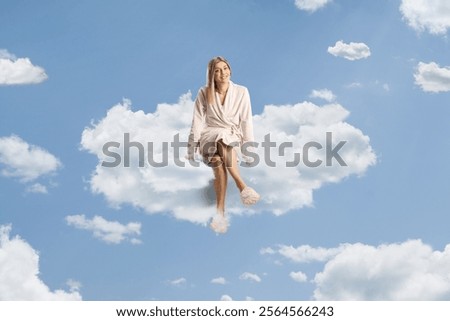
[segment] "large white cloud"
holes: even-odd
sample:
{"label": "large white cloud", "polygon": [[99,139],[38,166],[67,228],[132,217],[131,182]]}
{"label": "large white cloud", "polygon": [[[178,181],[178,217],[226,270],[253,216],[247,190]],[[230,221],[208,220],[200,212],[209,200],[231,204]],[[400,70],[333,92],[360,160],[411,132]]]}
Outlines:
{"label": "large white cloud", "polygon": [[39,254],[25,241],[19,237],[10,238],[11,226],[0,225],[0,300],[81,300],[81,296],[78,291],[80,283],[76,282],[77,286],[74,286],[74,281],[69,281],[70,287],[70,293],[63,290],[51,291],[47,285],[39,278]]}
{"label": "large white cloud", "polygon": [[316,248],[306,245],[295,248],[291,246],[281,245],[272,255],[278,254],[294,262],[305,264],[314,261],[321,261],[326,262],[322,271],[318,272],[313,279],[315,285],[314,298],[318,300],[450,300],[450,245],[447,245],[443,251],[434,250],[420,240],[409,240],[402,243],[385,244],[377,246],[367,245],[359,243],[353,244],[343,244],[335,248]]}
{"label": "large white cloud", "polygon": [[445,92],[450,91],[450,67],[440,67],[437,63],[433,62],[427,63],[419,62],[416,71],[414,75],[415,79],[415,83],[421,87],[423,91],[436,93],[441,92]]}
{"label": "large white cloud", "polygon": [[[26,183],[32,182],[43,176],[47,176],[55,173],[62,166],[60,160],[44,149],[38,146],[32,145],[15,135],[0,137],[0,165],[3,165],[0,174],[7,177],[13,177],[19,179],[21,182]],[[47,193],[47,189],[43,184],[36,183],[28,188],[28,192],[43,193]]]}
{"label": "large white cloud", "polygon": [[[180,149],[179,158],[174,158],[175,150],[170,145],[174,140],[174,135],[179,134],[179,140],[186,143],[192,119],[193,103],[190,93],[181,96],[177,104],[159,104],[154,113],[145,113],[141,110],[132,112],[130,101],[126,100],[110,109],[104,118],[84,130],[82,136],[81,147],[97,156],[99,162],[90,180],[91,189],[95,193],[104,195],[113,207],[128,203],[143,209],[149,213],[172,213],[175,217],[193,222],[206,222],[214,213],[214,194],[212,186],[212,170],[203,164],[198,167],[191,166],[184,158],[186,148]],[[360,175],[364,174],[368,167],[375,164],[376,158],[367,136],[344,120],[350,113],[338,103],[319,106],[306,102],[297,104],[280,106],[271,105],[265,106],[263,113],[254,116],[255,141],[260,145],[255,149],[260,160],[257,166],[250,168],[241,167],[241,172],[246,182],[260,192],[262,199],[256,206],[250,209],[242,207],[237,190],[231,180],[227,194],[227,209],[230,214],[249,214],[267,211],[279,215],[294,209],[312,205],[313,201],[313,191],[328,183],[336,183],[353,174]],[[124,133],[129,133],[129,141],[138,142],[145,147],[143,155],[147,157],[148,143],[153,144],[153,152],[150,156],[157,162],[162,161],[163,143],[168,156],[167,166],[161,167],[150,166],[147,159],[142,159],[144,167],[138,166],[139,147],[130,147],[130,167],[124,167]],[[341,141],[346,141],[338,152],[347,167],[340,164],[333,158],[327,167],[326,156],[326,148],[327,134],[330,149],[337,148]],[[120,148],[112,147],[107,150],[118,154],[106,156],[102,147],[109,142],[120,142]],[[277,148],[263,148],[262,143],[268,133],[272,142],[276,143]],[[117,167],[103,167],[102,162],[111,163],[119,157],[121,161]],[[305,158],[304,148],[311,142],[317,142],[314,147],[309,148],[309,157]],[[294,160],[294,153],[300,154],[298,166],[290,165]],[[283,152],[278,149],[282,143],[292,143]],[[317,162],[317,167],[306,166],[304,161]],[[176,161],[184,162],[185,167],[177,166]]]}
{"label": "large white cloud", "polygon": [[65,218],[68,225],[70,225],[80,229],[91,231],[95,237],[107,243],[114,244],[118,244],[124,241],[128,241],[134,244],[139,244],[142,242],[134,236],[140,236],[141,223],[131,222],[125,225],[115,221],[109,221],[100,216],[95,216],[91,219],[87,219],[84,215],[70,215]]}
{"label": "large white cloud", "polygon": [[29,58],[17,58],[6,50],[4,49],[0,49],[0,85],[9,85],[32,84],[40,83],[44,81],[48,78],[43,68],[38,66],[34,66],[31,62]]}
{"label": "large white cloud", "polygon": [[402,0],[400,7],[401,12],[408,25],[418,31],[428,31],[432,34],[445,34],[450,27],[450,2],[447,0]]}
{"label": "large white cloud", "polygon": [[328,52],[333,55],[338,57],[342,57],[348,60],[357,60],[369,57],[371,55],[370,48],[364,43],[354,43],[356,42],[345,43],[341,40],[338,40],[333,47],[328,47]]}
{"label": "large white cloud", "polygon": [[333,0],[295,0],[295,4],[298,9],[310,12],[312,13],[325,6]]}

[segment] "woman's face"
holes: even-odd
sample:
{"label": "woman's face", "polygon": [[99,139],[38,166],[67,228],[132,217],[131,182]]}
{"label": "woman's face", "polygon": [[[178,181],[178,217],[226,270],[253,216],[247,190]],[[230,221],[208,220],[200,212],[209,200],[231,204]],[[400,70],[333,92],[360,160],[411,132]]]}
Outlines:
{"label": "woman's face", "polygon": [[219,61],[219,62],[215,64],[214,73],[214,80],[216,84],[221,83],[221,84],[226,83],[228,83],[230,79],[231,71],[226,63],[222,61]]}

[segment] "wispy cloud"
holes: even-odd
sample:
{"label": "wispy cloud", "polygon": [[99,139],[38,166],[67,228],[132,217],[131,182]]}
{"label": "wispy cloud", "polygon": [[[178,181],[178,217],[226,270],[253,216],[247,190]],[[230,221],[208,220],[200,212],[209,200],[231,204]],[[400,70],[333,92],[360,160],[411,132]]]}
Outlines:
{"label": "wispy cloud", "polygon": [[239,277],[240,280],[244,280],[251,281],[259,283],[262,281],[260,277],[256,274],[248,272],[243,272]]}
{"label": "wispy cloud", "polygon": [[39,301],[50,300],[81,300],[81,296],[79,292],[79,283],[76,288],[73,282],[69,283],[70,291],[58,290],[52,291],[39,277],[39,253],[35,250],[25,241],[18,236],[10,238],[11,225],[0,225],[0,300],[4,301],[11,300],[20,300],[24,301],[35,300]]}
{"label": "wispy cloud", "polygon": [[359,82],[353,82],[349,84],[344,87],[351,89],[358,88],[362,88],[363,86],[363,84]]}
{"label": "wispy cloud", "polygon": [[328,52],[335,56],[344,58],[352,61],[366,58],[371,55],[370,48],[364,43],[360,43],[350,42],[349,44],[345,43],[341,40],[336,42],[336,44],[332,47],[328,47]]}
{"label": "wispy cloud", "polygon": [[218,277],[211,280],[211,282],[212,284],[216,284],[225,285],[227,282],[225,278],[223,277]]}
{"label": "wispy cloud", "polygon": [[[180,96],[179,102],[175,104],[159,104],[154,113],[147,113],[131,110],[131,102],[127,100],[109,109],[104,118],[84,130],[82,136],[81,145],[83,149],[95,155],[98,159],[98,164],[90,179],[91,190],[95,193],[104,195],[113,207],[128,203],[143,209],[148,213],[160,213],[173,214],[176,218],[204,224],[215,212],[213,197],[209,196],[213,188],[212,184],[213,174],[210,168],[201,163],[199,167],[192,167],[188,162],[184,163],[185,167],[177,166],[175,160],[185,161],[186,148],[179,148],[179,157],[175,157],[175,151],[170,145],[174,140],[174,135],[179,134],[179,140],[186,143],[192,119],[193,103],[190,93]],[[345,121],[349,113],[344,107],[336,103],[320,106],[307,102],[292,105],[267,105],[262,113],[254,116],[255,141],[260,145],[256,149],[260,162],[256,167],[250,168],[241,167],[242,176],[262,195],[261,201],[251,209],[242,207],[236,188],[230,188],[227,194],[228,210],[230,214],[252,214],[270,211],[276,215],[281,215],[293,209],[313,205],[313,191],[328,183],[336,183],[352,175],[363,175],[368,168],[376,163],[376,157],[370,145],[370,140],[362,132]],[[301,159],[298,165],[286,166],[288,162],[293,163],[295,155],[303,155],[303,145],[313,141],[326,146],[326,132],[333,134],[333,144],[346,141],[340,152],[347,166],[341,166],[336,162],[327,167],[324,160],[322,165],[314,168],[306,166]],[[130,149],[130,166],[104,167],[102,161],[112,161],[103,151],[104,144],[112,141],[121,145],[113,151],[124,160],[124,133],[129,133],[130,142],[140,143],[144,147],[145,167],[139,167],[138,161],[139,151],[134,147]],[[277,148],[265,149],[261,145],[268,133],[273,142],[278,146],[292,141],[292,148],[287,148],[281,153]],[[149,165],[147,159],[148,155],[159,163],[163,158],[163,145],[167,143],[167,166],[157,167]],[[326,148],[311,150],[311,160],[325,159]],[[276,166],[276,170],[264,161],[268,157]],[[149,154],[149,143],[154,150]]]}
{"label": "wispy cloud", "polygon": [[450,67],[440,67],[437,63],[433,62],[427,63],[420,62],[417,66],[416,71],[414,75],[415,83],[421,87],[423,91],[437,93],[442,92],[446,92],[450,91]]}
{"label": "wispy cloud", "polygon": [[328,102],[331,102],[336,100],[336,97],[331,90],[327,89],[322,89],[318,90],[313,90],[310,95],[311,98],[319,98],[324,100]]}
{"label": "wispy cloud", "polygon": [[276,252],[273,248],[269,247],[265,247],[267,248],[263,248],[260,250],[260,254],[275,254]]}
{"label": "wispy cloud", "polygon": [[317,262],[323,262],[328,260],[333,257],[338,253],[340,253],[345,245],[341,245],[339,248],[334,248],[312,247],[308,245],[303,245],[296,247],[285,245],[279,245],[277,251],[267,252],[259,252],[262,254],[279,254],[284,257],[294,262],[302,263]]}
{"label": "wispy cloud", "polygon": [[450,28],[450,2],[447,0],[436,0],[432,1],[426,0],[402,0],[400,7],[400,10],[403,16],[403,19],[407,21],[408,25],[417,31],[421,32],[426,30],[432,34],[445,34]]}
{"label": "wispy cloud", "polygon": [[327,5],[327,4],[332,2],[332,0],[295,0],[295,4],[298,9],[312,13]]}
{"label": "wispy cloud", "polygon": [[11,85],[34,84],[40,83],[44,81],[48,78],[43,68],[38,66],[34,66],[31,62],[29,58],[18,58],[14,55],[10,53],[5,49],[0,49],[0,85]]}
{"label": "wispy cloud", "polygon": [[108,221],[100,216],[95,216],[91,219],[87,219],[84,215],[72,215],[65,218],[68,225],[81,229],[93,232],[93,236],[109,244],[118,244],[124,241],[128,241],[133,244],[139,244],[142,242],[134,236],[140,236],[141,223],[131,222],[125,225],[115,221]]}
{"label": "wispy cloud", "polygon": [[30,193],[44,194],[48,194],[48,190],[47,187],[39,183],[34,183],[34,184],[28,187],[26,191]]}
{"label": "wispy cloud", "polygon": [[182,286],[186,285],[187,281],[187,279],[183,277],[182,277],[172,280],[169,281],[169,284],[173,286]]}

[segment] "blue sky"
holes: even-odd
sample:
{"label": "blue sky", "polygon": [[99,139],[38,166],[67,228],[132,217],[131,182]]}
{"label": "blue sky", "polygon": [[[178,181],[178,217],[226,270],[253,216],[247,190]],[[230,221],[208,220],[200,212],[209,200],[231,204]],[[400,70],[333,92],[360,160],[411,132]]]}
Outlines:
{"label": "blue sky", "polygon": [[[68,299],[99,300],[297,300],[330,299],[443,300],[450,298],[450,239],[448,235],[450,199],[450,140],[448,136],[450,77],[449,43],[450,5],[444,0],[437,1],[433,7],[425,0],[333,1],[108,1],[6,1],[0,1],[0,298],[17,300]],[[136,141],[162,143],[177,133],[186,138],[196,92],[204,84],[207,61],[218,54],[226,57],[232,66],[232,80],[250,89],[257,138],[268,132],[279,138],[290,137],[304,143],[311,139],[323,139],[326,131],[347,142],[343,154],[348,166],[288,169],[282,166],[243,169],[243,174],[261,193],[262,201],[253,211],[243,208],[232,185],[227,200],[232,222],[228,234],[218,236],[203,224],[214,210],[199,203],[200,194],[212,175],[208,168],[116,168],[109,170],[101,167],[101,145],[130,131]]]}

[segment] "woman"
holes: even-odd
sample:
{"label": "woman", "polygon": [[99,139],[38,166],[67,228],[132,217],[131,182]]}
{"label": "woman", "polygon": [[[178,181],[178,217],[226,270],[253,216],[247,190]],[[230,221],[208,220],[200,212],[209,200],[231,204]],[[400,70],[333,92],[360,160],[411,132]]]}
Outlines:
{"label": "woman", "polygon": [[252,115],[250,99],[247,88],[230,82],[231,70],[229,63],[222,57],[215,57],[208,63],[207,74],[207,84],[199,90],[195,103],[192,125],[189,137],[188,152],[188,158],[193,160],[196,150],[200,153],[205,163],[213,169],[217,208],[217,215],[212,219],[210,227],[218,233],[225,233],[229,224],[225,216],[225,198],[227,186],[228,172],[234,180],[240,192],[242,202],[246,205],[254,205],[260,198],[258,193],[246,185],[240,175],[238,167],[237,148],[247,142],[253,142],[253,134]]}

